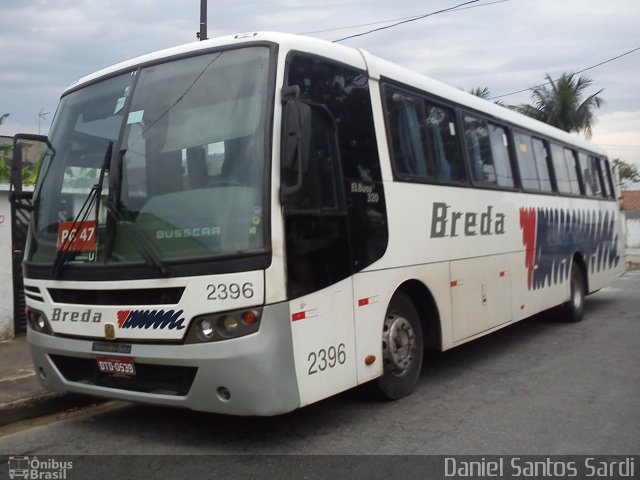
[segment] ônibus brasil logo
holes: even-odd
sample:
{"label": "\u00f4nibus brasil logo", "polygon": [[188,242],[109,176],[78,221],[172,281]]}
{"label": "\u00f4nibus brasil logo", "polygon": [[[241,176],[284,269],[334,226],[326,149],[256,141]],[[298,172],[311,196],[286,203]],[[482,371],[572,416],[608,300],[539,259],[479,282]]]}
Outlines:
{"label": "\u00f4nibus brasil logo", "polygon": [[119,310],[117,314],[119,328],[124,329],[158,329],[181,330],[185,328],[184,322],[184,318],[180,318],[183,313],[183,310],[126,310]]}
{"label": "\u00f4nibus brasil logo", "polygon": [[12,480],[18,478],[38,480],[67,480],[67,471],[73,468],[73,462],[69,461],[61,461],[53,458],[41,459],[37,457],[21,456],[10,456],[8,460],[9,476]]}

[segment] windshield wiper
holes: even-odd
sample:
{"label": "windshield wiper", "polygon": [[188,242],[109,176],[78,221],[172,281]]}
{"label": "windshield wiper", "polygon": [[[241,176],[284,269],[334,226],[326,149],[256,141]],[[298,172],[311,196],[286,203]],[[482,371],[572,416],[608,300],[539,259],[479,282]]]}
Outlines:
{"label": "windshield wiper", "polygon": [[[66,263],[71,246],[74,242],[78,227],[84,224],[88,217],[92,207],[101,194],[103,186],[105,171],[108,169],[113,149],[113,141],[110,140],[105,154],[98,179],[98,183],[92,186],[90,191],[73,221],[67,237],[63,240],[62,244],[59,248],[53,262],[51,275],[54,279],[58,279]],[[96,206],[96,218],[98,214]],[[96,231],[93,235],[97,235]]]}
{"label": "windshield wiper", "polygon": [[161,276],[171,276],[165,265],[150,247],[148,241],[138,227],[132,222],[125,219],[109,196],[105,201],[107,208],[107,212],[117,221],[119,226],[126,226],[130,234],[131,243],[138,251],[149,266],[156,269]]}
{"label": "windshield wiper", "polygon": [[[58,279],[65,265],[74,240],[74,234],[80,225],[86,221],[93,205],[102,193],[105,174],[109,167],[113,149],[113,141],[110,141],[106,152],[97,183],[91,189],[79,211],[72,223],[70,230],[71,234],[65,238],[55,257],[52,268],[52,278]],[[111,217],[122,226],[126,226],[130,234],[131,242],[144,259],[147,265],[157,270],[161,276],[167,276],[171,274],[158,256],[149,248],[148,242],[136,225],[124,218],[113,202],[110,189],[110,193],[104,201],[106,208],[107,215]],[[96,205],[96,226],[99,213]]]}
{"label": "windshield wiper", "polygon": [[119,151],[113,167],[112,184],[113,188],[109,190],[109,194],[105,200],[105,205],[107,208],[107,214],[117,223],[113,227],[111,234],[108,235],[105,243],[105,261],[111,254],[113,246],[116,229],[121,225],[129,231],[131,243],[141,256],[149,267],[153,268],[158,272],[160,276],[170,276],[171,273],[166,266],[158,256],[152,249],[148,240],[140,230],[135,223],[125,218],[113,197],[118,197],[119,186],[121,186],[123,158],[126,152],[126,148]]}

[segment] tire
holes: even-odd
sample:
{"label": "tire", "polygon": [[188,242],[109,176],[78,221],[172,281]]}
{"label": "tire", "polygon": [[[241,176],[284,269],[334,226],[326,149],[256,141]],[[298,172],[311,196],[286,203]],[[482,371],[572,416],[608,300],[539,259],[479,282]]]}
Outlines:
{"label": "tire", "polygon": [[582,320],[584,314],[586,291],[586,284],[582,270],[574,260],[571,270],[570,279],[570,298],[563,306],[563,319],[568,322],[578,322]]}
{"label": "tire", "polygon": [[375,391],[383,398],[387,400],[397,400],[410,394],[414,389],[419,379],[422,367],[423,357],[423,338],[420,320],[414,305],[407,295],[401,292],[397,292],[390,302],[383,326],[383,375],[375,381]]}

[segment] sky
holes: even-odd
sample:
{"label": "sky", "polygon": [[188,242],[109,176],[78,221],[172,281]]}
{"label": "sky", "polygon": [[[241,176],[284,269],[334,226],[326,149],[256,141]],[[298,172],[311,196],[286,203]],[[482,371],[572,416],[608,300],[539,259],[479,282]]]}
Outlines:
{"label": "sky", "polygon": [[[575,72],[606,62],[583,73],[594,81],[587,94],[603,89],[599,95],[605,102],[597,112],[591,140],[605,148],[611,156],[640,165],[640,4],[637,0],[480,0],[453,10],[343,41],[347,45],[366,49],[371,53],[467,91],[475,87],[486,87],[496,96],[522,90],[543,83],[547,74],[554,78],[565,72]],[[200,0],[0,0],[0,114],[10,113],[0,128],[0,135],[12,135],[19,132],[47,134],[61,93],[74,80],[107,66],[152,51],[195,41],[199,26]],[[304,34],[328,40],[334,40],[459,5],[466,0],[320,0],[208,1],[208,37],[264,30]],[[505,104],[529,103],[530,91],[500,98]]]}

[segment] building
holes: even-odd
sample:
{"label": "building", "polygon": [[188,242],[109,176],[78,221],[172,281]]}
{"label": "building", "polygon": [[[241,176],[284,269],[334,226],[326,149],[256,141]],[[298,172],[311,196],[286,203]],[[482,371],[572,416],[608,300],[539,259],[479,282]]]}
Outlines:
{"label": "building", "polygon": [[622,209],[626,217],[626,242],[627,248],[640,249],[640,190],[633,190],[629,191],[622,191]]}

